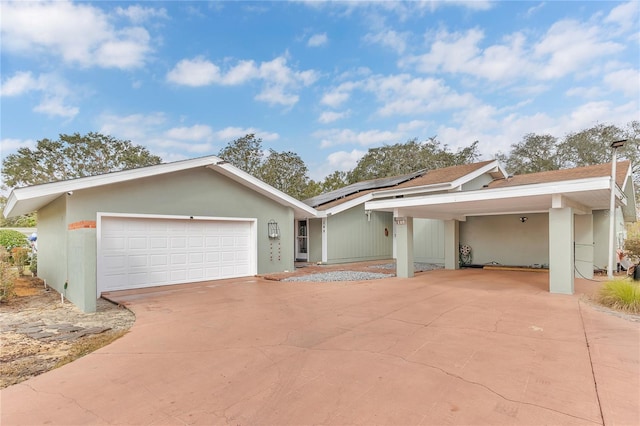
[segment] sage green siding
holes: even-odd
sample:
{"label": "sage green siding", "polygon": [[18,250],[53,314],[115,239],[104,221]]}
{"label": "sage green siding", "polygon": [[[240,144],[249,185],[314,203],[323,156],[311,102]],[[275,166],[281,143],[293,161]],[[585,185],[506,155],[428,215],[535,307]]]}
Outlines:
{"label": "sage green siding", "polygon": [[[504,265],[518,265],[549,264],[549,219],[547,213],[538,213],[534,214],[468,217],[466,221],[460,223],[460,244],[465,244],[470,246],[472,250],[472,264],[483,264],[491,262],[497,262]],[[527,216],[527,221],[522,223],[519,216]]]}
{"label": "sage green siding", "polygon": [[308,219],[308,249],[309,247],[308,260],[310,262],[316,263],[322,261],[322,219]]}
{"label": "sage green siding", "polygon": [[[386,259],[392,258],[393,250],[393,213],[372,211],[369,220],[364,209],[364,204],[362,204],[327,218],[327,232],[328,256],[327,263],[342,263],[360,261]],[[384,235],[386,227],[389,235]]]}
{"label": "sage green siding", "polygon": [[96,228],[90,229],[81,228],[68,231],[68,255],[67,264],[68,286],[66,293],[67,298],[85,312],[95,312],[97,295],[96,285]]}
{"label": "sage green siding", "polygon": [[444,252],[444,223],[442,220],[414,218],[413,225],[414,260],[417,262],[424,262],[429,263],[444,264],[445,255]]}
{"label": "sage green siding", "polygon": [[62,293],[64,289],[64,284],[67,279],[67,231],[66,202],[67,196],[63,195],[38,211],[38,275],[45,280],[47,285]]}
{"label": "sage green siding", "polygon": [[608,260],[607,255],[609,243],[609,210],[599,210],[597,211],[593,211],[593,226],[594,248],[594,267],[607,270],[608,265]]}
{"label": "sage green siding", "polygon": [[462,191],[465,191],[481,189],[484,185],[488,184],[494,180],[494,179],[489,173],[485,173],[481,175],[462,185]]}

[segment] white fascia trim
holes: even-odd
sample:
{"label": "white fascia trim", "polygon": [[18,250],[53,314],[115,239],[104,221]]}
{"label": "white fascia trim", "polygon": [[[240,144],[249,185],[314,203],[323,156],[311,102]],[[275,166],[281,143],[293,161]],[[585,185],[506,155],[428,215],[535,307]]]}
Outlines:
{"label": "white fascia trim", "polygon": [[494,200],[508,198],[547,195],[606,189],[610,188],[610,177],[600,177],[571,181],[526,185],[515,187],[510,187],[490,189],[484,189],[465,192],[459,192],[408,198],[399,198],[388,200],[379,200],[366,203],[365,208],[369,210],[388,209],[455,203],[462,202]]}
{"label": "white fascia trim", "polygon": [[257,218],[237,217],[227,217],[205,216],[168,215],[152,214],[119,213],[106,212],[97,212],[97,219],[100,220],[104,217],[129,218],[156,219],[184,220],[209,221],[223,221],[246,222],[256,222]]}
{"label": "white fascia trim", "polygon": [[49,183],[14,189],[11,193],[4,212],[5,217],[9,217],[17,202],[40,197],[54,195],[60,195],[68,192],[95,187],[137,179],[149,177],[213,164],[222,160],[215,156],[209,156],[193,159],[174,162],[104,174],[69,180]]}
{"label": "white fascia trim", "polygon": [[337,214],[344,211],[364,203],[372,199],[374,194],[373,193],[369,193],[334,207],[323,211],[318,211],[319,217],[325,217]]}
{"label": "white fascia trim", "polygon": [[319,217],[318,213],[315,209],[262,181],[234,166],[229,163],[218,163],[209,165],[210,168],[246,186],[251,188],[273,200],[277,201],[283,204],[306,213],[311,218]]}

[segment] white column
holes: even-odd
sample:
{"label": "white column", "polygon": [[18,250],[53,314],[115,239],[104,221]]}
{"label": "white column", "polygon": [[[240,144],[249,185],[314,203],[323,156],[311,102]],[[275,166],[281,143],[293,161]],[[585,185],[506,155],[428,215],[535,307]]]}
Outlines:
{"label": "white column", "polygon": [[459,269],[459,220],[446,220],[444,223],[444,241],[445,269]]}
{"label": "white column", "polygon": [[322,221],[322,263],[327,263],[328,261],[328,218],[323,216]]}
{"label": "white column", "polygon": [[549,211],[549,289],[550,293],[574,294],[574,280],[575,276],[574,267],[575,260],[574,255],[574,218],[573,209],[569,207],[563,208],[551,208]]}
{"label": "white column", "polygon": [[574,219],[575,223],[575,261],[577,278],[593,279],[594,261],[594,244],[593,221],[593,214],[586,214],[584,215],[576,215]]}
{"label": "white column", "polygon": [[414,263],[413,240],[413,218],[410,217],[403,218],[405,223],[396,223],[397,245],[397,268],[396,275],[401,278],[409,278],[414,276]]}

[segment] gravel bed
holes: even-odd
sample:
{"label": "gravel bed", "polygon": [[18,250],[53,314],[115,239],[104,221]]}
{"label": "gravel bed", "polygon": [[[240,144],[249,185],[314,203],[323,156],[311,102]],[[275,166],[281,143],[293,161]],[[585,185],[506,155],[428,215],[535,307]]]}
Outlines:
{"label": "gravel bed", "polygon": [[347,281],[356,281],[371,280],[392,277],[396,274],[375,273],[371,272],[351,271],[331,271],[333,272],[317,273],[308,275],[286,278],[281,281],[294,282],[324,282]]}
{"label": "gravel bed", "polygon": [[[428,263],[422,262],[414,262],[414,272],[421,272],[439,269],[443,269],[445,265],[439,264]],[[383,264],[370,266],[370,268],[381,269],[385,269],[396,270],[396,263],[389,263],[387,264]]]}

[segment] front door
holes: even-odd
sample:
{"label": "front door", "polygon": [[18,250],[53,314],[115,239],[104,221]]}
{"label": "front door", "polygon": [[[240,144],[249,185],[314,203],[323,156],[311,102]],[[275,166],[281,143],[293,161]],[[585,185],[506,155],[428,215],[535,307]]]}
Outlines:
{"label": "front door", "polygon": [[308,225],[307,220],[296,221],[296,261],[308,261],[308,236],[307,227]]}

